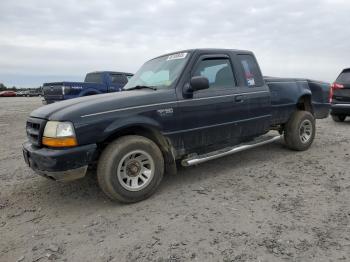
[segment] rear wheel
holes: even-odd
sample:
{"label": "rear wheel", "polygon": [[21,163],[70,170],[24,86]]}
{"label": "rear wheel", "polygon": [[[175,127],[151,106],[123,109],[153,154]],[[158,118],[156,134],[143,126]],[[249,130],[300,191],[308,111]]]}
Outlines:
{"label": "rear wheel", "polygon": [[118,139],[111,143],[102,153],[98,163],[97,174],[99,184],[101,188],[111,199],[129,203],[144,200],[154,193],[163,178],[164,168],[164,162],[162,154],[158,146],[150,139],[140,136],[125,136]]}
{"label": "rear wheel", "polygon": [[346,118],[346,115],[332,115],[332,119],[336,122],[344,122]]}
{"label": "rear wheel", "polygon": [[284,132],[284,138],[287,146],[291,149],[299,151],[303,151],[308,149],[311,145],[314,139],[315,135],[315,118],[310,112],[306,111],[296,111],[291,117],[287,123]]}

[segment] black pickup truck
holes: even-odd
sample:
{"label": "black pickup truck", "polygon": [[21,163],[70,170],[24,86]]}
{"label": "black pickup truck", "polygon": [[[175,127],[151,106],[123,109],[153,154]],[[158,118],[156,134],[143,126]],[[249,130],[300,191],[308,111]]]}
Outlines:
{"label": "black pickup truck", "polygon": [[[329,116],[329,85],[325,83],[301,79],[263,78],[255,57],[252,52],[246,51],[219,49],[194,49],[163,55],[146,62],[124,88],[122,92],[94,97],[84,97],[44,106],[32,112],[27,121],[26,128],[29,141],[23,145],[23,153],[26,163],[39,174],[55,180],[64,181],[76,179],[84,176],[89,166],[97,163],[97,179],[102,190],[112,199],[127,202],[136,202],[149,197],[159,185],[165,172],[175,173],[177,164],[189,166],[278,140],[283,136],[287,147],[296,150],[307,150],[315,138],[315,119]],[[270,130],[278,131],[272,136]]]}

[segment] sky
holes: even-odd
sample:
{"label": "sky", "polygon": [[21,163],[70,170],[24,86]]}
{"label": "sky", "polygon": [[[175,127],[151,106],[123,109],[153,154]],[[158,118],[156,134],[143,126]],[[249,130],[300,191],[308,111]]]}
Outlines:
{"label": "sky", "polygon": [[7,86],[32,87],[40,86],[43,82],[58,81],[82,81],[87,71],[105,70],[135,72],[146,61],[163,53],[192,48],[225,48],[251,50],[255,53],[264,75],[286,77],[301,77],[333,82],[343,68],[350,67],[350,0],[235,0],[227,1],[179,0],[137,1],[99,0],[95,1],[69,0],[52,1],[46,0],[0,0],[0,81]]}

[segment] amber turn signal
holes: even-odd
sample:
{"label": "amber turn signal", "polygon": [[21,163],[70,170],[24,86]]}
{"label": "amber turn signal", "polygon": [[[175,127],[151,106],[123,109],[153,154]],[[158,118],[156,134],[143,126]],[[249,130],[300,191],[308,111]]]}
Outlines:
{"label": "amber turn signal", "polygon": [[55,138],[47,137],[43,137],[42,140],[42,144],[46,146],[53,147],[73,147],[78,145],[77,141],[75,137],[61,137]]}

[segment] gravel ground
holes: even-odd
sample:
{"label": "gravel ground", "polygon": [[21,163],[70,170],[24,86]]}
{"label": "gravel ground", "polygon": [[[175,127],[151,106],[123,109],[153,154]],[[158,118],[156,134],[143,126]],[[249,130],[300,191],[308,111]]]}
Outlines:
{"label": "gravel ground", "polygon": [[165,177],[159,190],[148,200],[130,205],[110,202],[99,189],[93,171],[84,179],[67,184],[62,184],[39,177],[24,164],[21,152],[21,145],[25,140],[25,119],[31,111],[41,105],[40,98],[0,98],[0,261],[125,261],[346,261],[350,261],[350,176],[349,172],[350,150],[350,122],[336,123],[329,119],[317,121],[317,137],[312,147],[307,152],[294,152],[286,149],[282,142],[268,145],[216,160],[194,167],[180,169],[177,175]]}

